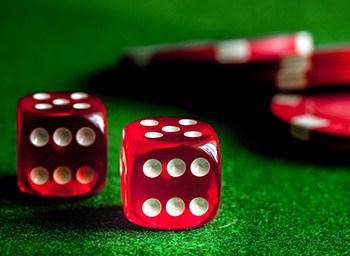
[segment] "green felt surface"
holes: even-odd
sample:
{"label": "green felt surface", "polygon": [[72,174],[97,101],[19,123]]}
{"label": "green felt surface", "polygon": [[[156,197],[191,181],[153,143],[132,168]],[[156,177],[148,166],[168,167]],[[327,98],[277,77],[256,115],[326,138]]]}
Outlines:
{"label": "green felt surface", "polygon": [[78,200],[43,200],[23,195],[16,190],[15,180],[16,166],[15,108],[18,97],[33,91],[50,90],[82,90],[82,81],[93,72],[112,65],[124,47],[201,38],[222,38],[280,31],[309,30],[314,34],[318,43],[350,40],[348,1],[273,1],[269,0],[239,1],[178,1],[151,0],[145,1],[87,0],[83,1],[11,0],[0,4],[0,220],[0,255],[34,255],[123,254],[157,255],[192,254],[207,255],[240,254],[316,254],[325,255],[350,254],[350,166],[324,165],[290,160],[252,150],[242,144],[230,126],[219,120],[209,120],[217,130],[222,144],[223,173],[222,204],[218,217],[209,225],[197,229],[179,232],[153,231],[136,227],[125,220],[122,213],[119,186],[118,156],[121,128],[130,121],[146,116],[169,115],[193,115],[179,106],[169,105],[160,107],[156,103],[104,97],[108,110],[109,132],[109,167],[108,184],[102,192],[95,196]]}

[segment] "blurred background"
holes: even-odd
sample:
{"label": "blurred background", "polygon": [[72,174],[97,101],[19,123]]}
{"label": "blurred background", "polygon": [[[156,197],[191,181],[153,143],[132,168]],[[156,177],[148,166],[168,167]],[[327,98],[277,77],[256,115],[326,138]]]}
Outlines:
{"label": "blurred background", "polygon": [[[147,79],[118,79],[122,75],[116,68],[123,51],[126,47],[176,42],[197,39],[225,39],[306,30],[313,34],[316,44],[341,43],[350,41],[349,15],[350,2],[346,1],[231,1],[141,1],[90,0],[78,1],[13,0],[0,2],[0,146],[0,255],[27,254],[160,254],[164,255],[185,254],[217,255],[226,254],[350,254],[350,203],[348,150],[336,151],[327,147],[319,147],[292,140],[270,114],[269,103],[273,90],[242,84],[231,84],[227,76],[208,81],[198,76],[178,76],[177,72],[154,83],[155,74]],[[147,116],[168,116],[193,116],[209,122],[216,128],[221,141],[223,164],[223,189],[221,209],[215,221],[209,225],[198,229],[180,232],[157,232],[136,227],[127,222],[122,212],[119,188],[119,146],[122,127],[130,121]],[[105,189],[98,195],[77,200],[47,200],[19,194],[16,184],[16,104],[19,97],[37,91],[58,91],[86,91],[100,96],[107,104],[109,132],[109,180]],[[234,93],[227,94],[227,85],[234,87]],[[211,86],[210,90],[203,88],[203,84]]]}

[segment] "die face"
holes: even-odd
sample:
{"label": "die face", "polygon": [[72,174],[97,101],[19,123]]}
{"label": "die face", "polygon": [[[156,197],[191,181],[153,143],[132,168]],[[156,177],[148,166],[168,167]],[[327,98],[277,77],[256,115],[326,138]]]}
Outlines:
{"label": "die face", "polygon": [[[221,189],[221,164],[218,140],[214,130],[206,123],[198,122],[188,125],[181,125],[178,118],[156,118],[157,124],[153,126],[144,126],[139,124],[144,120],[136,121],[128,125],[124,130],[121,154],[121,186],[124,212],[129,220],[134,223],[142,226],[159,229],[183,229],[196,227],[204,225],[214,219],[219,209]],[[162,133],[163,136],[155,138],[148,138],[144,135],[150,132]],[[184,134],[190,131],[202,133],[197,137],[186,137]],[[180,129],[170,128],[162,129],[162,127],[176,126]]]}
{"label": "die face", "polygon": [[[35,98],[36,94],[24,97],[19,101],[17,109],[18,137],[17,147],[18,153],[18,185],[22,191],[36,195],[60,197],[72,197],[95,193],[103,188],[106,180],[107,160],[107,137],[105,108],[99,99],[82,93],[46,93],[50,98]],[[79,104],[77,108],[73,106]],[[47,108],[48,104],[52,106]]]}

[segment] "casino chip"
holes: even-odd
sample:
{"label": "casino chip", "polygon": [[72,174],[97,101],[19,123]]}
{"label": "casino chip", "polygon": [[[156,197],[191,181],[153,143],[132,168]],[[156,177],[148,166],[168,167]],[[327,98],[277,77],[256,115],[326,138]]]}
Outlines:
{"label": "casino chip", "polygon": [[327,142],[344,143],[350,143],[350,91],[345,92],[337,92],[335,93],[307,95],[277,94],[271,101],[271,109],[273,114],[280,120],[287,124],[288,124],[290,133],[295,138],[306,141],[313,141],[321,139],[327,140]]}
{"label": "casino chip", "polygon": [[284,56],[269,60],[257,62],[237,64],[230,64],[232,75],[238,78],[242,81],[253,81],[256,83],[263,82],[283,91],[290,91],[318,87],[350,86],[350,44],[349,46],[318,48],[314,52],[307,56]]}
{"label": "casino chip", "polygon": [[286,66],[290,65],[294,66],[296,65],[300,65],[300,63],[308,62],[317,65],[328,65],[335,62],[337,63],[342,62],[350,63],[350,45],[342,44],[344,45],[331,45],[318,47],[314,52],[307,55],[302,55],[304,56],[298,55],[285,57],[283,61],[284,61],[283,65]]}
{"label": "casino chip", "polygon": [[342,46],[318,48],[311,54],[307,56],[286,56],[281,58],[276,79],[275,79],[274,83],[276,87],[282,90],[288,90],[303,89],[312,87],[342,85],[350,85],[350,45],[346,46]]}
{"label": "casino chip", "polygon": [[123,59],[133,63],[138,66],[145,66],[154,63],[165,61],[207,62],[223,64],[244,63],[276,59],[282,56],[291,55],[306,56],[313,52],[313,39],[310,33],[302,31],[297,33],[291,34],[274,35],[255,38],[246,38],[218,41],[186,42],[175,44],[131,48],[125,51]]}
{"label": "casino chip", "polygon": [[[313,50],[312,36],[305,31],[287,35],[277,35],[265,37],[246,39],[241,39],[213,42],[203,42],[181,43],[174,45],[152,46],[129,49],[126,53],[123,60],[139,67],[152,67],[147,71],[155,72],[152,74],[168,74],[164,77],[170,77],[174,76],[185,77],[189,74],[195,77],[200,75],[205,82],[211,79],[210,75],[216,76],[236,84],[246,84],[268,86],[285,92],[320,87],[350,86],[350,45],[340,45],[323,47]],[[193,62],[193,66],[188,65]]]}

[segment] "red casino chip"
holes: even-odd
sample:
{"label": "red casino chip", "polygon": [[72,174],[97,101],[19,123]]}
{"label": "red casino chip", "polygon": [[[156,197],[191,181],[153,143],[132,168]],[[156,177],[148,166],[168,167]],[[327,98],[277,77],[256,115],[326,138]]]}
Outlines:
{"label": "red casino chip", "polygon": [[304,89],[306,88],[323,87],[346,86],[350,85],[350,63],[346,64],[342,64],[319,67],[313,67],[306,70],[302,70],[302,67],[296,70],[290,69],[281,69],[278,73],[276,77],[275,83],[276,87],[283,91]]}
{"label": "red casino chip", "polygon": [[334,139],[334,141],[350,142],[350,91],[346,92],[341,92],[325,94],[303,95],[279,94],[273,97],[271,104],[271,109],[273,114],[289,126],[290,134],[294,137],[306,141],[314,140],[318,138],[326,138],[330,140]]}
{"label": "red casino chip", "polygon": [[350,63],[341,63],[328,66],[311,66],[302,65],[291,68],[279,68],[278,66],[268,65],[262,65],[262,61],[256,64],[241,64],[235,67],[231,65],[226,67],[226,68],[231,70],[227,73],[237,80],[242,81],[270,84],[274,87],[282,91],[289,91],[320,87],[350,86]]}
{"label": "red casino chip", "polygon": [[260,61],[270,60],[278,58],[282,56],[293,55],[308,56],[313,50],[313,37],[307,32],[300,32],[292,34],[277,35],[247,39],[236,39],[220,41],[194,42],[181,43],[172,45],[150,46],[146,47],[132,48],[126,51],[124,58],[132,62],[136,65],[143,66],[153,63],[165,61],[208,62],[224,64],[245,63]]}
{"label": "red casino chip", "polygon": [[330,66],[337,63],[350,63],[350,45],[336,45],[334,46],[320,47],[316,49],[308,55],[298,56],[296,55],[283,57],[281,63],[281,67],[284,68],[293,67],[301,65],[306,65],[306,64],[314,66]]}

